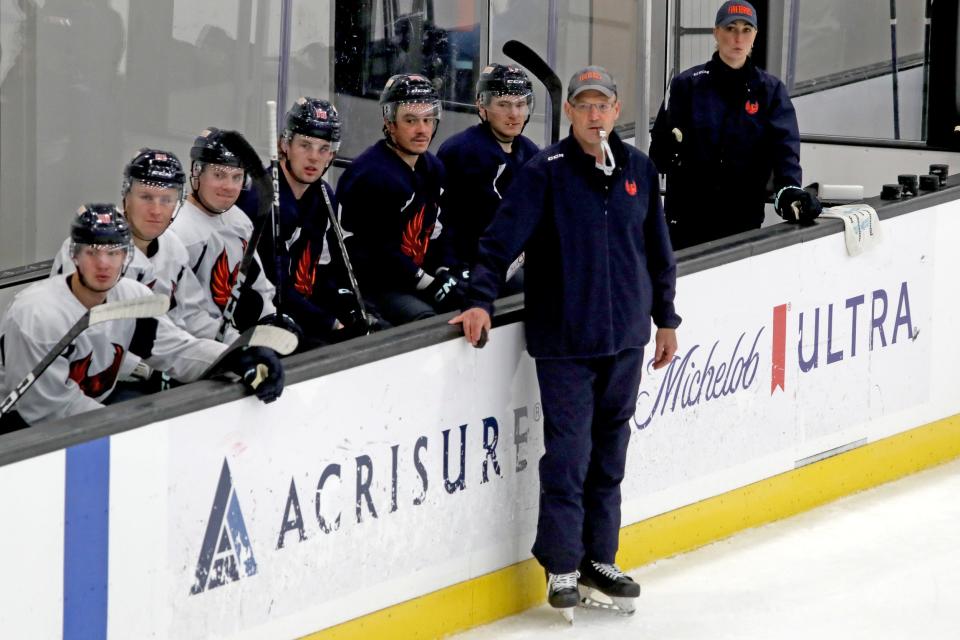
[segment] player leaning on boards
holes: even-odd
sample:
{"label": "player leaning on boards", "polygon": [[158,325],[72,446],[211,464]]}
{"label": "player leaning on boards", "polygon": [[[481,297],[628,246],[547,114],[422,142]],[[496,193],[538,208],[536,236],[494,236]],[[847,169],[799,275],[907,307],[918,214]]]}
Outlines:
{"label": "player leaning on boards", "polygon": [[[454,246],[459,277],[464,281],[469,280],[469,269],[476,260],[478,239],[490,223],[503,197],[512,183],[518,170],[540,150],[535,143],[522,134],[534,107],[533,84],[521,68],[493,63],[482,70],[476,87],[478,115],[481,122],[447,139],[440,147],[437,155],[446,170],[446,186],[441,200],[445,223],[444,228]],[[502,296],[522,291],[522,270],[518,270],[506,283]]]}
{"label": "player leaning on boards", "polygon": [[795,111],[783,82],[757,67],[749,57],[757,32],[757,13],[751,4],[743,0],[730,0],[722,5],[716,15],[714,37],[718,47],[711,60],[675,76],[651,132],[650,156],[666,178],[665,212],[675,250],[761,227],[769,182],[772,176],[776,212],[786,220],[809,223],[822,212],[818,199],[801,188],[800,142]]}
{"label": "player leaning on boards", "polygon": [[572,622],[573,608],[581,599],[577,589],[597,589],[611,597],[622,610],[631,612],[641,589],[615,565],[620,525],[620,487],[641,375],[644,346],[650,338],[651,317],[658,327],[651,365],[659,369],[671,361],[677,349],[676,328],[681,321],[674,308],[676,267],[661,207],[655,166],[643,153],[623,143],[613,130],[621,109],[614,80],[604,68],[589,66],[572,76],[563,110],[571,123],[569,136],[544,150],[524,166],[482,239],[466,296],[468,309],[450,323],[462,323],[466,339],[476,347],[490,327],[493,304],[508,266],[525,247],[525,327],[528,351],[535,360],[544,417],[544,454],[539,463],[541,495],[536,539],[532,552],[548,573],[548,600]]}
{"label": "player leaning on boards", "polygon": [[[364,322],[357,298],[349,279],[346,266],[328,209],[337,210],[332,188],[323,178],[341,145],[342,124],[339,113],[330,101],[309,97],[299,97],[284,116],[283,129],[279,139],[279,211],[280,243],[261,242],[257,250],[264,264],[274,264],[276,248],[280,251],[279,262],[284,281],[273,285],[283,287],[284,312],[292,318],[304,333],[301,350],[366,334],[379,327],[378,321]],[[238,204],[252,219],[259,210],[256,192],[251,190],[243,192]],[[267,275],[274,279],[273,270],[267,269]]]}
{"label": "player leaning on boards", "polygon": [[[204,308],[204,292],[194,273],[190,269],[186,248],[175,234],[165,232],[176,216],[184,197],[185,174],[177,155],[166,151],[143,148],[129,161],[124,169],[121,192],[124,218],[131,232],[134,245],[133,258],[123,276],[145,284],[154,292],[171,297],[169,317],[176,325],[196,337],[215,338],[219,321]],[[160,390],[160,376],[129,352],[120,368],[120,386],[136,394]],[[75,268],[71,253],[72,240],[68,236],[54,260],[51,275],[73,273]],[[238,336],[235,330],[228,334],[228,343]]]}
{"label": "player leaning on boards", "polygon": [[369,296],[387,321],[395,325],[458,309],[462,297],[453,271],[454,257],[440,221],[440,198],[445,178],[442,163],[427,149],[436,133],[442,114],[439,94],[431,81],[420,74],[397,74],[388,80],[381,94],[384,139],[369,147],[354,160],[339,179],[337,189],[344,229],[352,235],[347,246],[356,267],[361,289]]}
{"label": "player leaning on boards", "polygon": [[[18,293],[0,324],[0,387],[5,395],[18,385],[87,310],[103,303],[129,300],[153,295],[148,286],[121,276],[135,255],[128,225],[113,204],[92,204],[81,207],[71,225],[70,255],[76,272],[66,275],[55,275]],[[64,417],[99,408],[115,386],[121,362],[129,351],[152,367],[169,373],[172,378],[184,382],[196,380],[228,347],[213,340],[196,338],[174,325],[164,314],[157,318],[119,319],[94,325],[78,336],[33,384],[16,405],[20,416],[29,424],[43,419]],[[275,352],[265,348],[237,350],[227,368],[241,375],[264,364],[269,375],[255,389],[257,396],[269,403],[281,395],[284,377],[282,365]]]}
{"label": "player leaning on boards", "polygon": [[[224,144],[225,132],[210,126],[197,137],[190,151],[191,162],[190,175],[191,192],[170,228],[188,249],[189,265],[204,289],[204,309],[220,322],[230,300],[244,254],[253,233],[253,223],[235,204],[245,181],[245,170],[239,157]],[[270,323],[276,312],[273,302],[275,288],[265,275],[259,258],[254,257],[246,277],[251,285],[242,292],[232,322],[234,329],[242,332],[260,321]]]}

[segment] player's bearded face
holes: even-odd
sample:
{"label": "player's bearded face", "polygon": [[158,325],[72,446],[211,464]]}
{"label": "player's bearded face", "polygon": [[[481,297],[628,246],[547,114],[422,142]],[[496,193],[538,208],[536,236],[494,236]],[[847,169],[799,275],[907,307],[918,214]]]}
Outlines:
{"label": "player's bearded face", "polygon": [[240,194],[244,181],[244,172],[242,168],[211,164],[204,167],[198,178],[199,191],[203,201],[218,210],[224,211],[233,206]]}
{"label": "player's bearded face", "polygon": [[75,264],[80,277],[80,283],[88,289],[95,292],[102,293],[109,291],[118,281],[127,255],[127,247],[119,245],[81,245],[74,259]]}
{"label": "player's bearded face", "polygon": [[310,184],[319,180],[335,156],[330,141],[295,133],[289,141],[283,141],[283,150],[287,158],[287,167],[295,179],[302,183]]}
{"label": "player's bearded face", "polygon": [[151,241],[161,235],[168,227],[177,209],[180,199],[180,194],[178,189],[146,184],[135,180],[124,200],[124,215],[137,237],[147,241]]}

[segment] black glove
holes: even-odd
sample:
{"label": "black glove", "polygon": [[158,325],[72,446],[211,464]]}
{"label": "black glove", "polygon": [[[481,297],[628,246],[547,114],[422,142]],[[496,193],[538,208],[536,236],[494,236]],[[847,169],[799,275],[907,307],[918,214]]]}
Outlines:
{"label": "black glove", "polygon": [[263,347],[244,347],[236,351],[226,364],[226,368],[240,376],[247,387],[254,391],[258,398],[265,403],[272,402],[281,396],[284,385],[284,375],[283,366],[278,355],[271,349]]}
{"label": "black glove", "polygon": [[286,314],[273,313],[263,317],[256,323],[259,325],[267,325],[276,326],[292,333],[297,337],[297,345],[302,345],[306,344],[305,339],[305,335],[303,331],[293,318]]}
{"label": "black glove", "polygon": [[442,313],[461,309],[464,297],[458,281],[446,267],[441,267],[437,271],[431,283],[427,287],[417,292],[422,298]]}
{"label": "black glove", "polygon": [[789,222],[798,222],[802,224],[810,224],[822,213],[822,205],[816,197],[807,191],[797,186],[791,186],[780,189],[775,199],[775,209],[780,216]]}

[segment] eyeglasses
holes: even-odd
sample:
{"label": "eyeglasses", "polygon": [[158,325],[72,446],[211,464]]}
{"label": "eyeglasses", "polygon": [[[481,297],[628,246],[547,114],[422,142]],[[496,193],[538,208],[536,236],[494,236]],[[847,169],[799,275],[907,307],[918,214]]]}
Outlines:
{"label": "eyeglasses", "polygon": [[607,114],[612,110],[616,103],[597,103],[579,102],[572,105],[575,111],[582,114],[588,113],[594,109],[600,114]]}

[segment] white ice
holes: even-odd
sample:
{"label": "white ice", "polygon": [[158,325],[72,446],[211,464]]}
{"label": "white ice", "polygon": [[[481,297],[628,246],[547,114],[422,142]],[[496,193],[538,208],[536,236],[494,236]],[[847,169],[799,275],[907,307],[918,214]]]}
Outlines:
{"label": "white ice", "polygon": [[546,605],[454,637],[461,640],[554,638],[571,639],[743,640],[760,639],[960,639],[960,464],[959,460],[850,497],[789,519],[754,529],[683,555],[665,559],[631,572],[643,589],[634,617],[619,617],[607,612],[577,608],[573,627]]}

